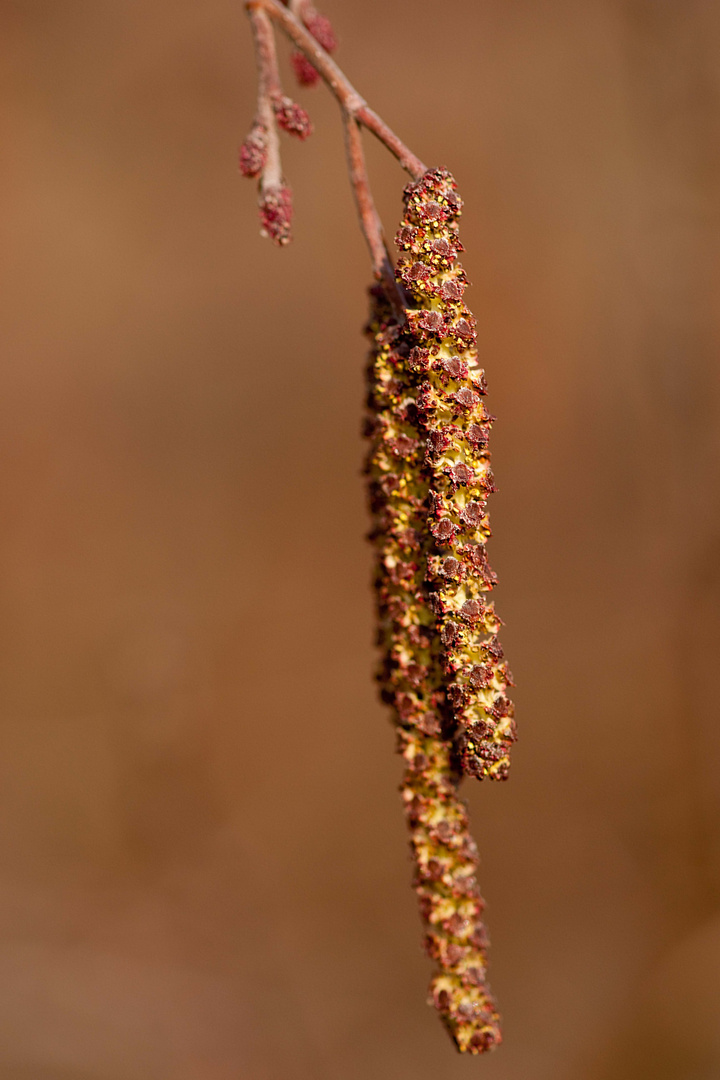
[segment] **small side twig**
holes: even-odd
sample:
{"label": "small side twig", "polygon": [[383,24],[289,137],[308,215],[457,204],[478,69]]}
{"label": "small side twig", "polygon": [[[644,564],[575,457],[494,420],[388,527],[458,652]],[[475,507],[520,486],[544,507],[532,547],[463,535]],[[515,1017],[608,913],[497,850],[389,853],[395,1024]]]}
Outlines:
{"label": "small side twig", "polygon": [[261,184],[262,189],[280,186],[282,182],[282,173],[280,157],[279,138],[272,105],[272,96],[279,93],[280,89],[275,41],[271,23],[266,13],[260,8],[248,8],[254,39],[258,70],[258,96],[256,116],[256,124],[261,126],[265,133],[265,161],[262,169]]}
{"label": "small side twig", "polygon": [[291,239],[292,194],[283,177],[280,155],[278,126],[301,140],[307,138],[313,129],[306,111],[282,93],[277,61],[273,26],[266,12],[260,7],[248,8],[253,31],[258,71],[258,101],[255,119],[250,133],[241,150],[239,167],[246,177],[259,177],[259,206],[263,232],[283,247]]}
{"label": "small side twig", "polygon": [[382,225],[372,198],[361,138],[361,127],[367,128],[384,144],[416,181],[427,172],[426,166],[364,101],[326,50],[335,47],[336,41],[327,20],[317,15],[309,0],[288,0],[287,5],[279,0],[246,0],[246,7],[253,27],[259,82],[257,114],[253,128],[241,151],[241,169],[245,176],[260,176],[260,211],[264,232],[281,245],[289,243],[292,212],[291,192],[283,180],[279,146],[278,125],[303,139],[312,131],[309,119],[302,108],[283,95],[279,77],[272,21],[276,22],[290,39],[306,62],[298,77],[308,83],[308,70],[314,79],[322,78],[338,101],[342,110],[349,171],[362,230],[370,251],[375,275],[382,284],[396,315],[402,312],[406,300],[402,288],[396,283],[394,269],[383,234]]}
{"label": "small side twig", "polygon": [[277,0],[247,0],[246,5],[248,12],[259,9],[264,10],[284,31],[293,42],[309,59],[326,83],[344,110],[375,135],[397,159],[403,168],[417,181],[427,170],[427,166],[420,160],[367,104],[325,50],[286,6]]}

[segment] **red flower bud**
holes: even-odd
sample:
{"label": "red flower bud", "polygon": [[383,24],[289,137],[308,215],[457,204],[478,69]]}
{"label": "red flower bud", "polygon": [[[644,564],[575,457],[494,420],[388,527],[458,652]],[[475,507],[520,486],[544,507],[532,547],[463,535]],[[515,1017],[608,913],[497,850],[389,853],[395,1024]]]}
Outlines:
{"label": "red flower bud", "polygon": [[320,76],[317,70],[302,52],[294,51],[290,58],[295,74],[300,85],[308,87],[316,85],[320,80]]}
{"label": "red flower bud", "polygon": [[302,140],[308,137],[312,132],[312,125],[306,110],[286,96],[277,94],[273,99],[273,109],[279,126],[284,130]]}
{"label": "red flower bud", "polygon": [[317,13],[315,13],[303,19],[305,25],[309,31],[318,42],[327,52],[331,53],[337,48],[338,42],[335,32],[328,18]]}
{"label": "red flower bud", "polygon": [[291,224],[293,215],[292,194],[290,188],[286,186],[269,188],[262,192],[259,206],[259,210],[262,227],[261,234],[269,237],[280,246],[284,246],[291,241]]}
{"label": "red flower bud", "polygon": [[267,156],[267,130],[263,124],[255,122],[252,127],[250,132],[240,149],[239,166],[242,175],[249,178],[257,177],[262,171],[265,165]]}

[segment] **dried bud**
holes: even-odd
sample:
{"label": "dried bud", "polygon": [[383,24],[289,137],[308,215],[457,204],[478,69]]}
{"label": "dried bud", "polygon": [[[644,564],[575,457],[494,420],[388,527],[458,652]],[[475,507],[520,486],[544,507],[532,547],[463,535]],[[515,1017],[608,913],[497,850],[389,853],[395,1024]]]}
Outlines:
{"label": "dried bud", "polygon": [[291,224],[293,215],[292,194],[288,186],[270,187],[261,192],[259,210],[262,227],[261,235],[269,237],[280,246],[284,246],[291,241]]}
{"label": "dried bud", "polygon": [[306,110],[285,95],[278,94],[273,97],[272,105],[278,125],[284,130],[302,140],[306,139],[312,132],[312,125]]}
{"label": "dried bud", "polygon": [[239,158],[239,167],[242,174],[248,178],[257,177],[262,171],[265,165],[267,157],[267,142],[268,134],[266,126],[256,121],[253,125],[250,132],[241,147]]}

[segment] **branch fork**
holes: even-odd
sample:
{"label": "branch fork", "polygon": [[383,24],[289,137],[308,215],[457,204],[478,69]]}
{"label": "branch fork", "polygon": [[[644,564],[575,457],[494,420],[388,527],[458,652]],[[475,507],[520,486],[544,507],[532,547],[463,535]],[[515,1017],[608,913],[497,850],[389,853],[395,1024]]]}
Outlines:
{"label": "branch fork", "polygon": [[240,152],[240,170],[246,177],[259,177],[259,204],[263,233],[283,247],[291,240],[292,194],[283,176],[278,127],[303,140],[313,132],[310,120],[304,109],[283,93],[279,74],[273,24],[278,25],[296,48],[291,58],[299,83],[309,86],[322,79],[338,101],[342,112],[349,173],[362,228],[371,256],[374,274],[383,285],[393,307],[399,312],[405,305],[403,293],[398,285],[379,216],[372,197],[362,142],[362,127],[372,132],[394,156],[415,181],[427,173],[427,167],[368,105],[352,85],[330,55],[337,42],[329,21],[317,12],[309,0],[246,0],[245,6],[252,24],[258,73],[258,98],[255,119]]}

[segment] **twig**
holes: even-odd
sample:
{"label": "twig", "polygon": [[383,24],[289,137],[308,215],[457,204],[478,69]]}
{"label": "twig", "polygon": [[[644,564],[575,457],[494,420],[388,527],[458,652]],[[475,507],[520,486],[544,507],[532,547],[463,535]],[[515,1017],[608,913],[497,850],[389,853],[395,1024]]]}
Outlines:
{"label": "twig", "polygon": [[361,131],[357,121],[348,111],[343,110],[349,172],[362,229],[370,250],[375,276],[382,281],[389,300],[398,315],[402,313],[404,306],[404,298],[396,281],[394,269],[387,248],[383,233],[382,225],[371,194],[362,144]]}
{"label": "twig", "polygon": [[258,71],[258,94],[256,122],[264,128],[266,133],[266,151],[267,155],[261,178],[261,189],[278,188],[282,183],[282,169],[280,157],[279,137],[272,104],[272,96],[280,93],[280,85],[274,36],[271,23],[265,11],[258,7],[253,8],[248,5],[248,12],[251,22],[254,38]]}
{"label": "twig", "polygon": [[[362,144],[361,124],[374,133],[415,179],[425,174],[426,167],[367,105],[321,45],[297,16],[302,14],[301,0],[290,0],[289,8],[276,0],[247,0],[246,6],[253,28],[259,79],[256,123],[265,134],[266,156],[260,179],[261,191],[289,199],[289,191],[283,187],[277,121],[286,127],[277,103],[284,102],[293,109],[299,108],[282,96],[271,18],[277,22],[323,78],[340,104],[343,116],[349,172],[362,229],[370,251],[376,278],[383,283],[388,298],[397,316],[402,315],[406,300],[403,290],[396,282],[394,270],[383,234],[382,225],[372,198]],[[286,243],[289,238],[289,216],[284,227],[275,236],[278,242]]]}
{"label": "twig", "polygon": [[397,159],[403,168],[417,181],[427,170],[426,165],[415,155],[368,105],[350,83],[344,74],[328,54],[290,10],[277,0],[247,0],[246,7],[249,13],[259,10],[265,11],[274,21],[278,23],[293,42],[307,57],[320,74],[344,110],[376,136]]}

